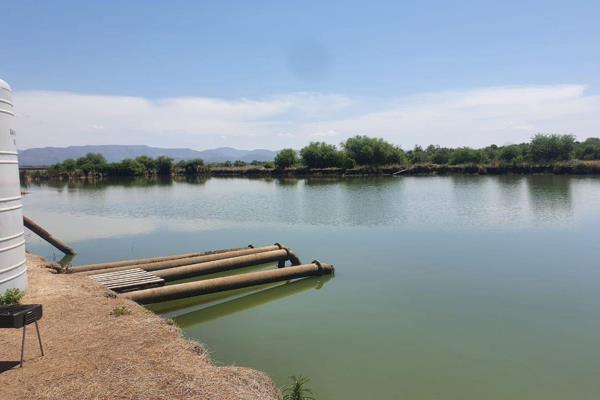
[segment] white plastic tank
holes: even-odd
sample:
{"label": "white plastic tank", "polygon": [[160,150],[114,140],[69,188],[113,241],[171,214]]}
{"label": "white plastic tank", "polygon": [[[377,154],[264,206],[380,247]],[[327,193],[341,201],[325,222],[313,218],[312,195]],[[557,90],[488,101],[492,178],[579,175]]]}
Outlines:
{"label": "white plastic tank", "polygon": [[9,288],[26,289],[27,283],[24,229],[23,225],[21,197],[16,144],[16,133],[13,128],[14,114],[12,100],[12,93],[9,85],[0,78],[0,294]]}

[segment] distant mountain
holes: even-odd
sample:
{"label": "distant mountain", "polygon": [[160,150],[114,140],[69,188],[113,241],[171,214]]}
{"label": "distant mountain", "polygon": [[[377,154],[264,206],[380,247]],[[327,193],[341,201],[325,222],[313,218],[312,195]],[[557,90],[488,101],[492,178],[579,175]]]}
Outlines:
{"label": "distant mountain", "polygon": [[256,161],[272,161],[277,152],[265,149],[247,150],[242,150],[226,147],[199,151],[186,148],[160,148],[143,145],[87,145],[85,146],[53,147],[33,148],[19,151],[19,162],[21,166],[45,166],[61,162],[67,159],[81,157],[91,152],[101,154],[110,162],[120,161],[126,158],[133,158],[144,155],[155,158],[161,156],[168,156],[178,161],[199,158],[209,163],[241,160],[247,162]]}

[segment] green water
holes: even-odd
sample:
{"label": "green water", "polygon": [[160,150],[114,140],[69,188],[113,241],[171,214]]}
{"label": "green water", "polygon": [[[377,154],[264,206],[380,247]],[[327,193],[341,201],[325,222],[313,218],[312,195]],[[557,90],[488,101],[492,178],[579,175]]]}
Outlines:
{"label": "green water", "polygon": [[[313,279],[158,305],[152,309],[174,319],[187,336],[206,344],[216,362],[263,369],[282,386],[288,375],[303,374],[312,378],[311,385],[318,399],[599,399],[600,389],[600,179],[588,177],[534,176],[459,176],[332,180],[269,180],[217,179],[176,182],[165,180],[149,182],[141,180],[94,184],[28,186],[24,212],[73,245],[80,253],[74,264],[278,242],[291,246],[304,262],[316,258],[337,265],[334,279]],[[30,250],[58,260],[60,255],[34,237],[27,238]]]}

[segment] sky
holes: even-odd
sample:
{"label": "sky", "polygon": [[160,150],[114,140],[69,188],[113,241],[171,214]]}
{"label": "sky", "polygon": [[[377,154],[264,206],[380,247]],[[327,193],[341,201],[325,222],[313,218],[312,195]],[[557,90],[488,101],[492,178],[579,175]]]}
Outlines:
{"label": "sky", "polygon": [[185,147],[203,149],[226,146],[247,149],[301,147],[314,140],[337,144],[356,133],[381,137],[407,149],[415,145],[478,146],[524,142],[538,132],[574,134],[580,139],[600,134],[600,2],[596,1],[313,1],[293,2],[271,1],[114,1],[88,2],[51,1],[6,1],[2,3],[3,33],[0,37],[0,77],[13,87],[19,148],[97,144],[145,144],[161,147]]}

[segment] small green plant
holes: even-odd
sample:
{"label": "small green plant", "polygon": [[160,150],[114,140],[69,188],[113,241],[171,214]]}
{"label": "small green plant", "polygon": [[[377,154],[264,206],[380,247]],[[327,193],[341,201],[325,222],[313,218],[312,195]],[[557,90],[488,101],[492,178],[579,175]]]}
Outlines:
{"label": "small green plant", "polygon": [[11,288],[6,290],[3,294],[0,294],[0,305],[7,305],[18,304],[25,294],[25,292],[17,288]]}
{"label": "small green plant", "polygon": [[295,376],[290,376],[291,384],[283,389],[283,400],[316,400],[312,396],[313,394],[311,390],[304,386],[310,381],[310,378],[301,375],[297,377]]}
{"label": "small green plant", "polygon": [[112,316],[118,317],[131,314],[131,312],[127,307],[123,306],[117,306],[111,311],[110,315],[114,315]]}

